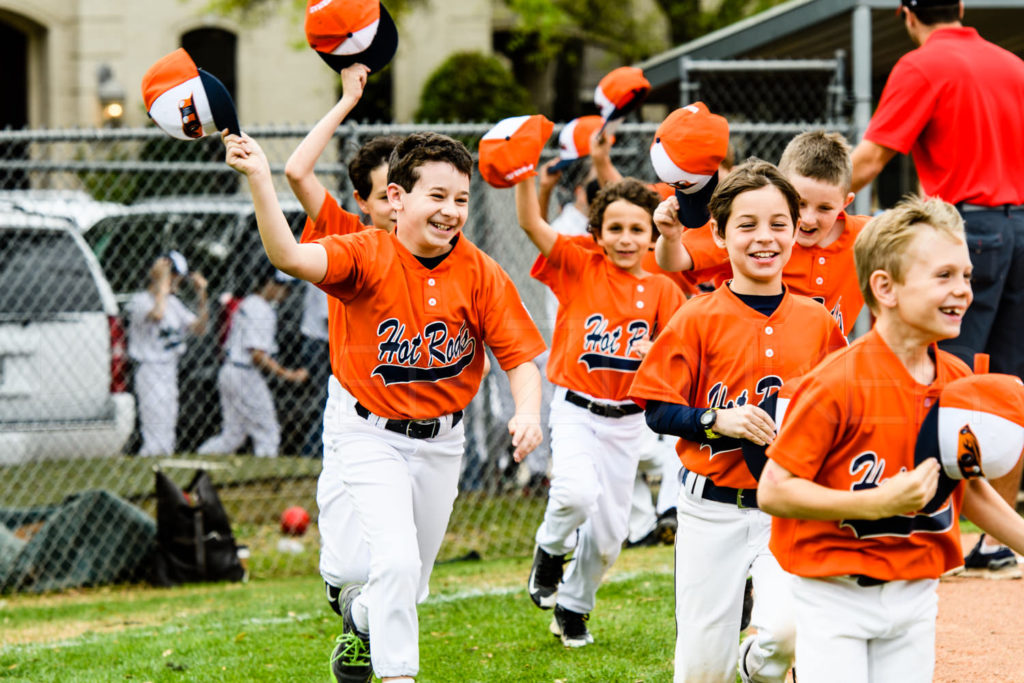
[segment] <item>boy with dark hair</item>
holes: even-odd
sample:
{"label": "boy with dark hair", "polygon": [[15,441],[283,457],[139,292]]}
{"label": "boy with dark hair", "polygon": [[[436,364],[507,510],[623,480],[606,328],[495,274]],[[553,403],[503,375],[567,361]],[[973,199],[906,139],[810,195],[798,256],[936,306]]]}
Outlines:
{"label": "boy with dark hair", "polygon": [[332,445],[324,460],[324,475],[341,484],[359,522],[359,541],[368,547],[369,570],[366,584],[340,585],[345,579],[322,570],[330,587],[335,588],[344,626],[331,663],[337,680],[369,681],[374,672],[384,680],[412,680],[419,668],[417,603],[426,598],[429,578],[457,493],[464,443],[463,410],[480,387],[486,343],[508,375],[517,412],[508,423],[516,460],[522,460],[542,439],[539,424],[540,377],[531,360],[545,348],[542,340],[505,271],[461,234],[468,212],[471,157],[463,144],[441,134],[417,133],[398,143],[389,161],[387,196],[396,214],[396,231],[364,231],[348,235],[331,235],[311,243],[296,243],[278,204],[266,157],[249,136],[225,135],[228,164],[248,177],[263,246],[272,263],[297,277],[316,283],[345,304],[346,347],[337,376],[346,391],[341,408],[329,416]]}
{"label": "boy with dark hair", "polygon": [[[799,195],[778,169],[764,161],[751,158],[719,183],[710,200],[711,230],[717,244],[727,250],[734,274],[731,280],[713,292],[688,299],[657,338],[636,374],[628,394],[645,407],[647,423],[655,431],[680,437],[677,448],[683,466],[678,504],[675,574],[676,626],[675,681],[733,682],[738,662],[742,681],[782,682],[793,661],[793,632],[788,586],[789,578],[768,551],[770,518],[758,509],[758,476],[763,462],[747,457],[744,441],[763,447],[775,438],[775,421],[767,410],[782,387],[801,376],[845,341],[835,322],[820,305],[789,292],[782,282],[782,270],[790,255],[799,219]],[[752,622],[758,632],[738,645],[745,582],[749,573],[759,597],[753,608]]]}
{"label": "boy with dark hair", "polygon": [[[948,410],[946,387],[971,375],[965,363],[936,346],[937,340],[955,338],[972,299],[972,267],[961,219],[953,206],[940,200],[911,198],[871,220],[855,241],[855,258],[862,295],[877,319],[872,330],[847,348],[831,356],[802,379],[786,410],[780,434],[770,447],[759,489],[760,506],[772,515],[771,550],[783,568],[795,576],[792,588],[797,631],[796,652],[801,683],[842,681],[932,681],[938,578],[961,563],[959,514],[1024,552],[1024,521],[983,478],[972,479],[933,501],[940,477],[939,461],[929,455],[946,446],[928,444],[926,431],[931,411]],[[974,439],[970,452],[980,472],[992,455],[981,429],[995,429],[992,420],[978,422],[963,408],[952,418],[954,452],[965,446],[965,429]],[[1003,402],[990,392],[970,407],[977,412]],[[1008,452],[1010,464],[1019,460],[1020,436]],[[946,419],[941,413],[931,430],[940,432]],[[1015,403],[1021,405],[1024,388],[1017,382]]]}
{"label": "boy with dark hair", "polygon": [[[552,478],[544,518],[536,534],[536,549],[528,583],[529,596],[540,609],[554,609],[550,629],[566,647],[583,647],[594,641],[586,624],[604,576],[616,559],[628,534],[630,505],[640,452],[647,446],[650,434],[639,407],[627,397],[628,387],[645,351],[685,298],[667,277],[646,272],[642,264],[655,235],[651,216],[660,198],[642,182],[630,177],[605,186],[590,203],[588,229],[596,246],[556,232],[541,216],[532,176],[515,185],[517,214],[524,231],[540,252],[530,274],[548,286],[559,302],[547,374],[555,389],[551,405]],[[562,570],[571,552],[568,569]]]}

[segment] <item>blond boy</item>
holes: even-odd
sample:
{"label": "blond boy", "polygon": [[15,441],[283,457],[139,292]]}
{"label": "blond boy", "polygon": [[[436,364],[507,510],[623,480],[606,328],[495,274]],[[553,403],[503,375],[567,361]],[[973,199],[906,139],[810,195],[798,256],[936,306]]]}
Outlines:
{"label": "blond boy", "polygon": [[962,221],[953,206],[936,199],[909,199],[869,222],[854,244],[860,291],[877,320],[872,330],[846,349],[830,356],[802,381],[788,407],[759,484],[759,504],[773,516],[771,549],[784,569],[796,576],[793,587],[797,631],[796,657],[801,683],[836,680],[836,671],[847,681],[932,681],[938,576],[961,563],[958,514],[1024,551],[1024,522],[982,478],[969,480],[940,505],[930,504],[937,487],[940,466],[932,457],[915,466],[915,448],[922,421],[946,384],[971,373],[963,362],[936,347],[937,341],[958,336],[963,315],[972,301],[970,261]]}

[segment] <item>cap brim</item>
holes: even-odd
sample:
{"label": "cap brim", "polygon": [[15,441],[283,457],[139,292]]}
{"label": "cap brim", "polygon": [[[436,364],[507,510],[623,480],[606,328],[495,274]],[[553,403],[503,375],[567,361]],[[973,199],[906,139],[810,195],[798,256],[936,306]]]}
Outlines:
{"label": "cap brim", "polygon": [[236,110],[231,95],[221,81],[211,74],[200,68],[198,72],[208,101],[215,125],[218,131],[227,129],[230,134],[240,135],[240,130]]}
{"label": "cap brim", "polygon": [[396,25],[385,7],[381,3],[378,27],[373,40],[366,50],[356,54],[348,55],[335,55],[317,51],[317,53],[334,71],[339,72],[343,69],[356,63],[363,64],[373,73],[379,73],[393,58],[398,46],[398,34]]}
{"label": "cap brim", "polygon": [[678,216],[681,223],[688,228],[700,228],[707,224],[710,219],[708,204],[718,182],[718,172],[716,171],[712,177],[701,189],[691,193],[685,193],[677,188],[675,193],[679,206]]}
{"label": "cap brim", "polygon": [[[741,449],[743,457],[748,469],[754,478],[759,481],[759,480],[767,461],[766,450],[767,446],[754,444],[754,443],[745,439],[741,439]],[[758,406],[770,415],[777,423],[776,416],[776,412],[778,400],[778,392],[774,392]]]}
{"label": "cap brim", "polygon": [[949,477],[941,468],[940,449],[938,437],[939,419],[939,402],[935,401],[922,423],[916,442],[914,457],[915,467],[932,457],[940,464],[939,479],[935,495],[920,512],[930,514],[942,508],[960,481]]}
{"label": "cap brim", "polygon": [[553,171],[562,171],[568,168],[580,160],[583,157],[578,157],[573,159],[561,159],[552,166],[551,169]]}

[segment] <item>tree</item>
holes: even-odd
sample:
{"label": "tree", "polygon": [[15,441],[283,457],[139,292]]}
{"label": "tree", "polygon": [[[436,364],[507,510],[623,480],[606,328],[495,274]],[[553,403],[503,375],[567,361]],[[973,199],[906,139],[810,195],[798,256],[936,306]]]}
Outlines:
{"label": "tree", "polygon": [[429,122],[480,121],[491,122],[515,115],[529,114],[534,111],[527,91],[515,81],[512,74],[499,58],[474,52],[460,52],[452,55],[435,70],[423,86],[419,108],[415,116],[416,120]]}

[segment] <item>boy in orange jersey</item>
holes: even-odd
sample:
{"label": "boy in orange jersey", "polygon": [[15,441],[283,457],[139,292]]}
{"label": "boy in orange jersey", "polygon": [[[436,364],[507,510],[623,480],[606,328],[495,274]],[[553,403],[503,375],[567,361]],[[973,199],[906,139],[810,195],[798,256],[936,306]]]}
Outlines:
{"label": "boy in orange jersey", "polygon": [[[870,217],[845,214],[844,209],[854,199],[850,189],[852,170],[849,146],[842,135],[818,130],[799,134],[787,144],[778,167],[800,193],[800,225],[792,255],[783,272],[783,281],[793,293],[811,297],[824,305],[836,319],[844,333],[849,334],[864,304],[857,283],[852,254],[852,243]],[[672,197],[661,204],[656,214],[656,222],[662,235],[655,250],[658,263],[668,271],[687,271],[699,264],[707,268],[709,258],[714,259],[714,253],[698,252],[686,240],[699,244],[692,231],[684,231],[678,216],[678,202]]]}
{"label": "boy in orange jersey", "polygon": [[[770,517],[758,509],[757,476],[761,463],[747,462],[742,451],[743,439],[763,446],[775,438],[775,422],[761,406],[771,401],[783,385],[806,373],[832,351],[846,345],[841,331],[823,307],[805,297],[793,295],[782,284],[782,268],[789,258],[799,220],[799,195],[776,167],[754,158],[735,168],[716,188],[709,203],[715,240],[729,253],[734,278],[712,293],[699,295],[686,302],[655,341],[635,377],[628,394],[644,404],[647,422],[656,431],[681,437],[676,448],[683,465],[679,498],[675,585],[676,613],[675,682],[732,683],[738,663],[743,681],[783,681],[793,661],[793,630],[787,576],[768,550]],[[751,619],[758,632],[738,648],[744,586],[749,573],[759,597]]]}
{"label": "boy in orange jersey", "polygon": [[983,479],[971,479],[938,507],[929,503],[936,491],[940,467],[933,457],[915,466],[921,424],[947,384],[971,372],[958,358],[937,348],[936,341],[957,337],[964,314],[972,300],[971,265],[962,220],[954,207],[940,200],[909,198],[868,223],[855,242],[855,259],[862,295],[877,319],[872,330],[845,350],[827,359],[802,380],[787,408],[779,436],[770,447],[759,490],[762,508],[774,515],[770,547],[784,569],[795,575],[793,590],[797,629],[797,663],[801,683],[842,680],[854,683],[932,681],[938,577],[962,563],[957,519],[960,513],[1019,552],[1024,551],[1024,522]]}
{"label": "boy in orange jersey", "polygon": [[[400,136],[378,136],[362,145],[348,164],[349,178],[354,189],[353,197],[360,212],[371,220],[369,226],[362,224],[358,215],[345,211],[315,175],[314,166],[332,139],[335,131],[361,99],[368,72],[365,66],[358,63],[341,70],[342,97],[310,131],[288,159],[284,171],[290,187],[304,208],[307,218],[300,242],[310,242],[331,234],[346,234],[373,227],[391,232],[394,228],[395,214],[387,199],[387,162],[391,152],[400,140]],[[326,372],[325,386],[319,387],[317,397],[322,401],[343,390],[332,373],[341,366],[340,357],[344,349],[344,321],[339,309],[342,305],[338,299],[327,296],[313,284],[306,283],[307,309],[326,310],[330,371]],[[322,441],[323,413],[328,410],[322,405],[320,415],[312,423],[303,448],[303,455],[312,455],[320,451],[313,444]],[[321,349],[315,347],[308,352],[304,347],[303,358],[309,363],[322,363]],[[322,504],[317,526],[324,531],[324,508]],[[345,552],[342,557],[353,558],[352,553]],[[321,373],[313,371],[312,377],[320,377]]]}
{"label": "boy in orange jersey", "polygon": [[[551,484],[543,522],[536,533],[537,546],[527,586],[532,600],[541,609],[555,609],[550,629],[568,647],[581,647],[594,642],[586,624],[605,572],[615,561],[628,534],[630,505],[639,454],[649,444],[650,434],[639,407],[627,398],[628,387],[645,351],[682,302],[684,296],[668,278],[643,271],[642,261],[654,238],[651,215],[658,202],[657,196],[638,180],[628,178],[603,187],[590,206],[589,229],[600,251],[559,233],[541,218],[533,178],[516,184],[517,214],[522,228],[541,252],[530,274],[550,287],[559,302],[547,374],[555,388],[550,411],[552,462]],[[563,568],[570,551],[573,558],[563,575]]]}
{"label": "boy in orange jersey", "polygon": [[816,130],[797,135],[786,147],[779,162],[779,169],[784,173],[800,194],[801,220],[792,257],[784,270],[784,282],[793,293],[805,295],[823,303],[837,321],[844,334],[849,335],[864,303],[858,284],[853,256],[854,240],[871,217],[847,214],[844,210],[855,197],[851,191],[852,169],[849,144],[841,134]]}
{"label": "boy in orange jersey", "polygon": [[464,443],[462,411],[478,390],[484,366],[483,343],[487,344],[508,374],[517,413],[508,421],[516,459],[521,459],[540,442],[539,412],[540,376],[532,360],[545,346],[505,271],[460,234],[467,217],[472,159],[462,144],[441,134],[421,133],[409,136],[394,149],[388,169],[388,198],[397,215],[395,233],[373,230],[329,236],[312,243],[297,244],[278,205],[267,161],[257,143],[247,136],[225,135],[228,164],[248,177],[263,246],[273,264],[295,276],[316,283],[344,304],[346,339],[339,380],[348,394],[338,412],[332,450],[339,460],[341,481],[359,522],[361,542],[368,544],[370,565],[366,584],[348,584],[338,598],[345,625],[331,665],[338,680],[369,681],[374,672],[385,681],[412,680],[419,668],[417,602],[425,598],[428,581],[456,495]]}

